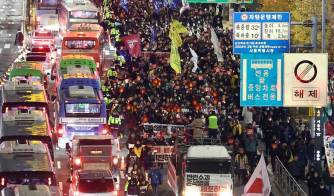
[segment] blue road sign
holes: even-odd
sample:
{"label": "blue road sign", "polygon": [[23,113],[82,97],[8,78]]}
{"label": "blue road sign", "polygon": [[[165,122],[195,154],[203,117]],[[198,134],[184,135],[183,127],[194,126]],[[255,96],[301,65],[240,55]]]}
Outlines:
{"label": "blue road sign", "polygon": [[234,54],[249,53],[280,53],[289,52],[290,42],[290,12],[235,12],[233,18],[233,50]]}
{"label": "blue road sign", "polygon": [[283,54],[242,54],[241,57],[240,92],[240,106],[283,106],[283,78],[284,72],[283,67],[284,59]]}

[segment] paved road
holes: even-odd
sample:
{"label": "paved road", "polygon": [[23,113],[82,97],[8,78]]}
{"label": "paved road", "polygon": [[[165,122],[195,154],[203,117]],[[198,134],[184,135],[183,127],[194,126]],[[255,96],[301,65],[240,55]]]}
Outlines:
{"label": "paved road", "polygon": [[16,46],[14,46],[15,37],[17,29],[21,28],[22,21],[24,21],[24,15],[25,0],[0,0],[0,75],[7,70],[8,66],[15,60],[18,55],[18,50]]}

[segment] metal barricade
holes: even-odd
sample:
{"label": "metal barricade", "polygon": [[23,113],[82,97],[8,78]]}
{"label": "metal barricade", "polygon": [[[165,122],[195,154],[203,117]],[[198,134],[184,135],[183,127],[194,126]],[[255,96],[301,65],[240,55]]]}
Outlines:
{"label": "metal barricade", "polygon": [[292,193],[298,192],[300,196],[307,196],[306,192],[304,191],[285,167],[278,157],[275,157],[275,169],[274,174],[275,178],[274,178],[276,183],[282,192],[284,192],[286,196],[291,196],[294,194]]}

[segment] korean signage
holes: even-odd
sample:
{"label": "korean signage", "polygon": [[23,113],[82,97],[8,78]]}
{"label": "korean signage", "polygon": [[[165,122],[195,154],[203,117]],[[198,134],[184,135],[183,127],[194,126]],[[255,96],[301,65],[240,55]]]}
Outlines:
{"label": "korean signage", "polygon": [[217,187],[217,186],[222,187],[228,187],[233,184],[231,175],[229,174],[218,174],[200,173],[186,173],[186,186],[199,186],[203,187],[202,192],[212,192],[209,190],[211,190]]}
{"label": "korean signage", "polygon": [[167,163],[174,152],[174,146],[152,146],[152,151],[154,155],[154,162],[161,163]]}
{"label": "korean signage", "polygon": [[250,53],[283,53],[289,51],[290,41],[290,13],[286,12],[235,12],[233,18],[233,54]]}
{"label": "korean signage", "polygon": [[287,54],[284,54],[284,106],[291,107],[313,107],[320,106],[318,107],[326,106],[327,102],[328,80],[328,55],[319,53],[291,53]]}
{"label": "korean signage", "polygon": [[240,106],[282,106],[283,104],[282,88],[283,80],[283,54],[241,54],[241,63],[240,98]]}
{"label": "korean signage", "polygon": [[188,3],[253,3],[253,0],[184,0]]}
{"label": "korean signage", "polygon": [[315,108],[314,128],[315,134],[315,142],[314,151],[315,149],[314,156],[314,161],[316,161],[316,168],[317,166],[319,170],[321,166],[321,152],[324,145],[324,130],[323,115],[322,108]]}

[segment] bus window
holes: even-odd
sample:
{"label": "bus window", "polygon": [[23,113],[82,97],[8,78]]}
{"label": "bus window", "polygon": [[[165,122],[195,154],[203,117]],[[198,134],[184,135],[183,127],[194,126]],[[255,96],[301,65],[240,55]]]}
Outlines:
{"label": "bus window", "polygon": [[94,11],[71,11],[71,18],[82,19],[98,19],[98,12]]}
{"label": "bus window", "polygon": [[93,104],[85,103],[81,103],[79,104],[66,104],[66,113],[69,114],[99,114],[100,112],[100,104]]}
{"label": "bus window", "polygon": [[68,40],[70,41],[65,41],[65,44],[67,48],[72,49],[93,49],[95,47],[96,43],[94,40]]}

